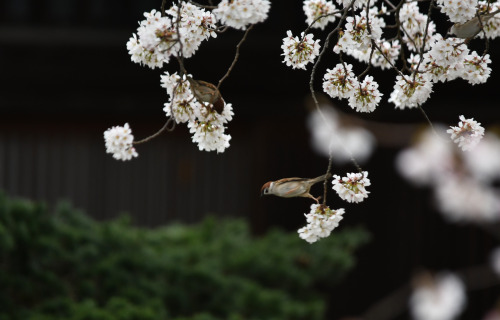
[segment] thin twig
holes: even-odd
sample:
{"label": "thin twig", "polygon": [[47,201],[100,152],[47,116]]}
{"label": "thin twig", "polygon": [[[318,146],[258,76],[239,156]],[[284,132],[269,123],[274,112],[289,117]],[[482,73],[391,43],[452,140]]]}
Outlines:
{"label": "thin twig", "polygon": [[[325,41],[325,43],[316,61],[313,66],[311,73],[309,84],[310,92],[314,102],[316,109],[325,123],[328,127],[331,132],[333,132],[333,129],[330,124],[320,107],[314,88],[314,80],[317,69],[320,62],[326,51],[329,46],[330,41],[332,37],[340,28],[340,27],[345,20],[348,13],[354,4],[355,0],[353,0],[348,7],[345,8],[341,18],[339,22],[335,28],[329,33]],[[354,165],[358,171],[363,172],[357,161],[355,160],[353,155],[336,135],[332,137],[336,138],[342,148],[349,156],[350,160]]]}
{"label": "thin twig", "polygon": [[174,130],[176,123],[173,117],[170,117],[165,123],[162,128],[152,135],[149,136],[143,139],[138,141],[134,141],[133,144],[136,145],[140,144],[145,143],[155,138],[165,131],[169,131],[169,132]]}
{"label": "thin twig", "polygon": [[216,9],[217,7],[218,6],[207,5],[203,5],[198,3],[191,0],[187,0],[188,3],[189,1],[189,3],[201,8],[210,9]]}
{"label": "thin twig", "polygon": [[[329,149],[329,161],[326,174],[328,178],[331,174],[333,162],[333,154],[331,146],[331,144],[330,142]],[[323,205],[326,206],[327,197],[328,183],[329,179],[325,179],[323,183]]]}
{"label": "thin twig", "polygon": [[450,143],[450,140],[446,139],[443,139],[439,134],[435,128],[433,124],[425,111],[420,104],[418,107],[421,112],[428,123],[431,129],[436,136],[444,142],[449,143]]}
{"label": "thin twig", "polygon": [[304,34],[307,34],[314,24],[323,18],[333,15],[341,14],[342,10],[339,10],[331,13],[321,15],[314,19],[304,31]]}
{"label": "thin twig", "polygon": [[161,9],[161,16],[164,17],[165,15],[165,10],[166,12],[165,8],[167,0],[162,0]]}
{"label": "thin twig", "polygon": [[428,10],[427,19],[425,28],[422,43],[422,45],[420,49],[420,58],[414,73],[413,76],[413,80],[415,80],[416,75],[422,62],[424,58],[424,51],[425,49],[428,32],[429,27],[431,19],[430,19],[433,7],[434,7],[434,0],[431,0]]}
{"label": "thin twig", "polygon": [[223,81],[229,76],[233,69],[239,57],[240,48],[242,44],[246,39],[249,32],[253,27],[254,26],[253,24],[248,27],[239,43],[238,44],[237,43],[235,56],[231,64],[226,73],[219,81],[217,87],[218,91]]}

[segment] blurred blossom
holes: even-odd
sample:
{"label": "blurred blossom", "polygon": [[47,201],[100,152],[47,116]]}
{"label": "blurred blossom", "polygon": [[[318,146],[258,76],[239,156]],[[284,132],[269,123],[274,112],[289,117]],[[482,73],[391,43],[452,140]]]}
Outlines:
{"label": "blurred blossom", "polygon": [[[403,150],[398,156],[396,160],[396,166],[401,175],[413,183],[420,186],[425,185],[431,185],[445,173],[452,166],[453,158],[453,154],[451,146],[438,137],[432,130],[426,130],[421,135],[417,143],[411,148]],[[444,127],[437,125],[434,127],[438,132],[443,130]]]}
{"label": "blurred blossom", "polygon": [[494,310],[492,311],[491,311],[485,316],[483,320],[500,320],[500,311],[498,310]]}
{"label": "blurred blossom", "polygon": [[465,162],[467,167],[476,178],[482,181],[489,182],[500,178],[500,139],[495,134],[487,133],[481,142],[476,147],[473,152],[466,152],[462,153]]}
{"label": "blurred blossom", "polygon": [[493,250],[490,256],[490,259],[491,267],[496,274],[500,277],[500,247],[497,247],[497,248]]}
{"label": "blurred blossom", "polygon": [[369,131],[359,127],[342,127],[338,113],[333,108],[328,105],[321,105],[321,111],[324,115],[324,119],[316,108],[309,115],[307,121],[307,125],[311,133],[311,141],[313,149],[319,154],[329,157],[331,147],[331,150],[333,159],[337,164],[341,164],[349,162],[351,158],[350,152],[355,159],[360,163],[365,163],[371,155],[375,146],[375,138]]}
{"label": "blurred blossom", "polygon": [[450,273],[446,273],[432,277],[430,276],[416,286],[410,298],[410,306],[413,319],[418,320],[451,320],[456,318],[462,311],[466,303],[466,297],[464,283],[455,275]]}
{"label": "blurred blossom", "polygon": [[500,217],[500,203],[499,192],[471,177],[459,177],[451,175],[447,179],[443,179],[437,183],[434,190],[437,204],[439,208],[446,218],[452,222],[496,222]]}
{"label": "blurred blossom", "polygon": [[439,209],[448,220],[454,222],[475,222],[480,223],[497,221],[500,217],[500,191],[494,188],[493,184],[500,176],[500,139],[493,134],[488,133],[472,152],[462,152],[456,149],[453,145],[436,134],[445,130],[443,126],[435,125],[436,133],[430,129],[423,132],[415,145],[402,151],[396,159],[396,166],[401,175],[411,182],[419,186],[429,186],[433,188],[436,204]]}

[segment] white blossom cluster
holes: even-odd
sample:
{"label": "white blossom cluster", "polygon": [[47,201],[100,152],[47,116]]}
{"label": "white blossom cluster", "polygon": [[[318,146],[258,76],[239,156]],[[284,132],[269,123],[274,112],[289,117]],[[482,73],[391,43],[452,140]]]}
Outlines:
{"label": "white blossom cluster", "polygon": [[461,279],[451,273],[443,273],[419,285],[413,292],[410,298],[410,308],[414,320],[453,320],[463,311],[466,301],[465,287]]}
{"label": "white blossom cluster", "polygon": [[[400,54],[401,46],[398,40],[387,41],[383,40],[379,40],[375,42],[377,42],[380,48],[380,52],[378,49],[373,51],[371,62],[373,66],[382,68],[382,70],[391,68],[396,62]],[[362,62],[368,63],[371,52],[371,50],[366,50],[366,49],[362,51],[353,52],[352,55],[357,59]]]}
{"label": "white blossom cluster", "polygon": [[488,66],[491,62],[488,54],[480,57],[475,51],[465,57],[463,61],[464,69],[461,76],[465,80],[467,80],[470,84],[474,85],[476,84],[485,83],[489,77],[492,69]]}
{"label": "white blossom cluster", "polygon": [[441,12],[445,13],[449,18],[450,21],[454,23],[462,23],[466,22],[475,16],[476,12],[476,8],[479,0],[437,0],[437,3],[441,9]]}
{"label": "white blossom cluster", "polygon": [[162,67],[164,63],[168,63],[171,56],[176,56],[180,54],[186,58],[191,57],[199,47],[201,43],[211,37],[216,37],[216,18],[212,13],[188,3],[183,3],[179,13],[179,7],[175,5],[166,11],[166,15],[162,17],[161,12],[154,10],[143,15],[147,18],[140,23],[137,34],[133,34],[127,44],[127,48],[133,62],[149,66],[151,68]]}
{"label": "white blossom cluster", "polygon": [[349,106],[354,109],[358,112],[370,112],[374,111],[376,107],[379,103],[381,99],[382,95],[378,89],[378,83],[374,81],[372,76],[367,75],[361,83],[355,89],[349,97]]}
{"label": "white blossom cluster", "polygon": [[[340,38],[334,49],[335,53],[343,52],[358,57],[365,56],[367,62],[369,57],[369,52],[372,46],[371,42],[372,40],[379,41],[382,35],[382,28],[385,27],[385,23],[383,19],[377,16],[378,10],[372,9],[367,17],[366,11],[362,11],[360,14],[353,17],[347,17],[345,26]],[[364,51],[368,53],[368,58],[365,54],[357,53],[360,51]],[[364,60],[362,57],[360,60]]]}
{"label": "white blossom cluster", "polygon": [[[489,19],[484,19],[483,23],[484,33],[480,31],[477,37],[481,38],[485,38],[494,39],[500,37],[500,20],[498,16],[496,16]],[[480,12],[492,13],[500,9],[500,3],[498,2],[479,1],[479,4],[478,4]]]}
{"label": "white blossom cluster", "polygon": [[[429,16],[420,12],[419,1],[405,2],[397,12],[398,16],[396,20],[398,24],[400,37],[389,40],[385,39],[383,34],[386,24],[384,17],[388,12],[384,5],[373,1],[351,1],[337,0],[341,6],[350,8],[352,14],[347,14],[343,23],[336,26],[339,39],[332,50],[341,57],[341,62],[332,69],[327,69],[323,77],[323,91],[333,98],[347,99],[349,106],[358,112],[373,112],[380,102],[383,95],[378,88],[378,84],[370,74],[362,80],[355,76],[352,65],[343,60],[342,55],[346,54],[361,62],[383,69],[396,68],[398,72],[392,92],[388,100],[400,109],[419,107],[428,100],[433,90],[434,83],[449,81],[460,78],[473,85],[486,82],[491,72],[489,54],[480,55],[474,51],[470,51],[467,42],[460,38],[450,37],[445,38],[436,31],[436,25]],[[484,37],[492,38],[500,35],[500,18],[493,15],[500,8],[500,4],[474,0],[438,0],[439,7],[449,18],[451,23],[464,23],[474,18],[477,12],[483,15],[484,32],[478,33]],[[295,39],[289,30],[282,46],[285,63],[293,68],[305,69],[306,64],[314,63],[319,51],[318,40],[314,43],[312,33]],[[326,0],[304,0],[303,5],[307,23],[322,30],[327,24],[326,17],[317,19],[325,14],[333,20],[336,14],[328,15],[335,10],[334,4]],[[408,62],[409,72],[402,73],[400,67],[401,49],[410,51]]]}
{"label": "white blossom cluster", "polygon": [[426,31],[428,16],[419,12],[418,2],[410,2],[403,5],[400,11],[399,19],[401,22],[401,32],[403,32],[403,40],[409,50],[414,52],[418,52],[424,44],[425,39],[425,45],[424,50],[427,51],[430,47],[436,28],[435,23],[431,20]]}
{"label": "white blossom cluster", "polygon": [[414,76],[408,75],[404,77],[398,75],[396,79],[396,83],[394,86],[394,90],[391,94],[390,99],[387,101],[394,103],[396,108],[404,109],[405,107],[411,108],[416,107],[424,103],[429,97],[432,91],[433,83],[426,74],[415,74]]}
{"label": "white blossom cluster", "polygon": [[306,23],[309,25],[313,24],[312,27],[317,28],[323,30],[329,22],[334,22],[337,17],[333,14],[338,10],[335,6],[331,1],[325,0],[305,0],[303,4],[303,9],[306,16]]}
{"label": "white blossom cluster", "polygon": [[106,151],[107,153],[111,153],[115,159],[120,160],[130,160],[134,157],[138,157],[138,154],[133,146],[134,136],[133,138],[132,132],[127,122],[123,127],[121,126],[115,126],[109,129],[104,132],[104,136]]}
{"label": "white blossom cluster", "polygon": [[182,78],[176,73],[172,74],[166,72],[161,77],[161,85],[166,89],[170,99],[165,105],[164,110],[167,116],[171,116],[179,123],[186,123],[192,136],[192,142],[197,143],[199,150],[223,152],[228,147],[231,136],[225,133],[225,124],[232,120],[233,112],[231,104],[224,103],[224,109],[219,113],[209,102],[201,102],[197,100],[191,89],[191,85],[188,79],[189,75]]}
{"label": "white blossom cluster", "polygon": [[162,17],[160,12],[153,10],[149,13],[144,13],[146,20],[141,21],[136,35],[134,33],[127,43],[127,48],[133,62],[148,66],[153,69],[157,67],[161,68],[164,63],[168,63],[171,55],[176,53],[179,49],[179,37],[170,17]]}
{"label": "white blossom cluster", "polygon": [[218,7],[212,11],[223,24],[236,29],[246,29],[249,25],[262,22],[267,18],[270,7],[270,0],[222,0],[218,5]]}
{"label": "white blossom cluster", "polygon": [[479,142],[483,137],[484,135],[484,128],[476,121],[472,119],[467,119],[462,115],[459,117],[460,121],[458,127],[451,127],[447,131],[451,136],[451,138],[463,151],[472,150]]}
{"label": "white blossom cluster", "polygon": [[217,36],[216,32],[218,19],[224,25],[238,29],[246,29],[249,25],[264,21],[267,17],[270,6],[269,0],[224,0],[211,12],[187,2],[182,2],[182,6],[174,5],[166,11],[164,16],[156,10],[144,14],[146,19],[140,22],[136,33],[130,39],[126,45],[133,62],[148,66],[153,69],[169,62],[171,56],[181,55],[185,58],[192,57],[203,41]]}
{"label": "white blossom cluster", "polygon": [[366,191],[365,187],[372,185],[370,181],[367,177],[368,173],[369,172],[365,171],[361,173],[347,173],[347,177],[341,177],[334,174],[332,184],[333,184],[333,188],[342,199],[347,201],[356,203],[361,202],[368,197],[369,191]]}
{"label": "white blossom cluster", "polygon": [[319,40],[313,40],[313,34],[304,35],[304,32],[301,33],[301,37],[294,37],[291,31],[287,30],[287,36],[283,40],[282,48],[284,53],[283,54],[285,57],[283,62],[285,62],[287,66],[290,66],[294,69],[306,69],[306,64],[313,62],[316,57],[319,53],[320,47]]}
{"label": "white blossom cluster", "polygon": [[[479,144],[474,148],[474,152],[458,152],[452,143],[447,143],[430,129],[421,134],[416,144],[412,147],[404,150],[398,155],[396,164],[398,170],[402,176],[419,186],[430,186],[434,192],[435,203],[440,211],[449,222],[470,222],[477,223],[494,222],[500,220],[500,190],[494,187],[494,182],[500,180],[500,138],[493,134],[486,134]],[[443,127],[435,124],[435,129],[439,132],[446,131]]]}
{"label": "white blossom cluster", "polygon": [[419,69],[419,73],[403,77],[398,74],[395,85],[389,101],[395,104],[396,108],[411,108],[416,107],[422,104],[429,98],[432,91],[433,83],[449,81],[459,78],[466,80],[472,85],[486,82],[491,72],[489,55],[480,56],[475,52],[470,53],[462,39],[454,38],[443,39],[441,35],[436,35],[429,50],[424,54],[422,59],[417,55],[411,55],[408,61],[413,70]]}
{"label": "white blossom cluster", "polygon": [[335,228],[338,227],[340,221],[343,219],[344,209],[331,210],[329,207],[319,204],[312,204],[310,212],[308,214],[304,214],[306,218],[307,224],[306,226],[299,229],[298,231],[300,238],[301,238],[310,243],[313,243],[317,241],[322,238],[328,237]]}
{"label": "white blossom cluster", "polygon": [[214,14],[210,12],[184,1],[179,13],[179,8],[177,5],[173,5],[166,13],[172,17],[172,24],[176,29],[178,24],[180,36],[180,40],[182,44],[182,55],[185,59],[191,57],[196,51],[204,40],[207,40],[211,37],[216,38],[216,18]]}
{"label": "white blossom cluster", "polygon": [[[270,0],[223,0],[211,11],[187,1],[180,1],[163,12],[154,10],[144,13],[145,20],[139,22],[139,27],[127,43],[127,49],[133,62],[147,66],[153,69],[162,67],[169,62],[172,56],[176,57],[189,58],[195,54],[203,41],[217,37],[217,32],[227,27],[238,29],[246,29],[251,25],[264,21],[267,17],[270,7]],[[232,119],[233,113],[231,105],[224,102],[217,89],[196,82],[189,76],[183,75],[182,79],[176,74],[171,75],[167,72],[161,79],[161,85],[166,88],[170,100],[165,104],[164,111],[178,123],[186,123],[192,135],[192,139],[198,146],[200,150],[223,152],[229,145],[231,137],[225,133],[225,124]],[[123,127],[114,127],[105,132],[107,152],[113,153],[114,158],[128,160],[138,155],[132,145],[133,136],[124,134],[121,138],[126,141],[130,140],[130,145],[118,143],[110,132],[114,134],[121,130],[125,132],[130,132],[128,124]],[[197,84],[194,93],[191,87],[192,83]],[[210,95],[217,97],[216,101],[209,100]]]}
{"label": "white blossom cluster", "polygon": [[338,64],[332,69],[327,69],[327,71],[323,78],[323,91],[333,98],[345,99],[349,99],[359,87],[359,83],[357,78],[352,70],[353,66],[350,64]]}
{"label": "white blossom cluster", "polygon": [[382,95],[378,89],[378,84],[374,81],[372,76],[366,76],[361,84],[352,71],[352,65],[348,64],[337,64],[335,68],[331,69],[327,69],[327,73],[323,76],[323,90],[330,96],[334,98],[348,99],[349,106],[359,112],[372,112],[380,102]]}

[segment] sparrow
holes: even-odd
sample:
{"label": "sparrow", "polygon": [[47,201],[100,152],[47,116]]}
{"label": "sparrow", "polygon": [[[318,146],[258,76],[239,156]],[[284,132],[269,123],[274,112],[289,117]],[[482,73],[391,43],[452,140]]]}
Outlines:
{"label": "sparrow", "polygon": [[330,174],[326,174],[312,179],[308,178],[286,178],[275,181],[270,181],[264,184],[261,189],[261,195],[273,195],[286,198],[295,197],[305,197],[310,198],[314,200],[318,203],[320,197],[316,198],[312,196],[309,192],[311,187],[316,183],[324,181],[328,179],[333,175]]}
{"label": "sparrow", "polygon": [[480,15],[481,19],[481,23],[477,16],[468,21],[464,23],[456,23],[452,26],[448,32],[448,34],[454,35],[459,38],[466,39],[472,38],[478,34],[481,30],[481,24],[484,28],[485,23],[487,23],[490,18],[494,17],[500,10],[500,9],[487,14]]}
{"label": "sparrow", "polygon": [[199,80],[195,80],[188,76],[188,80],[190,84],[193,94],[197,100],[201,103],[208,103],[212,104],[214,110],[220,114],[222,113],[225,104],[220,92],[214,84],[205,81]]}

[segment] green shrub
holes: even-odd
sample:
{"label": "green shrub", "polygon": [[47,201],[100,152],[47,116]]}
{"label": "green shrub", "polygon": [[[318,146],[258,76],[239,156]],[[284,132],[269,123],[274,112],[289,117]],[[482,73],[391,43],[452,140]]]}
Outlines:
{"label": "green shrub", "polygon": [[311,245],[300,239],[297,234],[275,230],[262,237],[251,237],[246,221],[209,218],[199,224],[191,226],[176,224],[155,229],[147,229],[131,226],[128,218],[107,222],[97,222],[66,204],[61,205],[52,213],[44,205],[21,200],[12,200],[0,194],[0,320],[142,320],[171,319],[182,320],[323,319],[325,297],[321,290],[339,281],[354,264],[353,251],[368,240],[366,232],[360,229],[341,228],[330,237]]}

